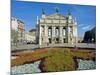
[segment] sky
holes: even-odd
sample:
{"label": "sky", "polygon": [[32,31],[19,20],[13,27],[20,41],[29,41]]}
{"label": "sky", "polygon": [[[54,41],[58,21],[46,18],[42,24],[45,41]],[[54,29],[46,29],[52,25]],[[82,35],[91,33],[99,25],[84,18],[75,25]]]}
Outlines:
{"label": "sky", "polygon": [[59,13],[63,15],[64,16],[68,16],[68,11],[70,10],[71,13],[73,17],[75,17],[77,21],[78,25],[77,24],[78,30],[78,35],[79,37],[83,37],[85,32],[88,30],[89,30],[96,26],[96,6],[84,5],[80,5],[66,4],[50,3],[33,2],[31,2],[17,1],[13,0],[11,4],[11,16],[16,18],[24,22],[25,26],[25,31],[27,31],[27,32],[33,28],[37,27],[36,26],[36,22],[37,18],[38,15],[40,19],[42,12],[42,7],[44,10],[46,15],[50,15],[55,13],[55,8],[58,7],[59,9]]}

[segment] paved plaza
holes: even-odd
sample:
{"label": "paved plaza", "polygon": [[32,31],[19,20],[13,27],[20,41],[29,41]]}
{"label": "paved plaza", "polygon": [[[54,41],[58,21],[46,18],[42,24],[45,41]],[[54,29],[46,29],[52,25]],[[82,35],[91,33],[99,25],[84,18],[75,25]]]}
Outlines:
{"label": "paved plaza", "polygon": [[79,48],[84,48],[95,49],[96,47],[96,45],[94,44],[83,43],[71,44],[66,43],[64,44],[53,44],[43,45],[35,44],[21,45],[17,46],[19,47],[12,46],[11,49],[12,51],[17,50],[24,50],[35,49],[42,48],[46,48],[49,47],[47,48],[58,47],[71,47],[76,48],[74,47]]}

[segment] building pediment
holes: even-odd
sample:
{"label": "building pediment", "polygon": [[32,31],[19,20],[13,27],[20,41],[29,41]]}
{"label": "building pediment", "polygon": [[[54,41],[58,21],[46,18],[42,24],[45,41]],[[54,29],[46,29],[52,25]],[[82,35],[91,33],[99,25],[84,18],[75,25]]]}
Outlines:
{"label": "building pediment", "polygon": [[47,19],[66,19],[66,17],[60,14],[56,14],[58,13],[48,16],[44,17]]}
{"label": "building pediment", "polygon": [[58,13],[48,16],[44,17],[46,18],[41,18],[40,21],[40,23],[44,23],[53,24],[62,24],[63,22],[63,24],[67,23],[66,17],[60,14],[56,14]]}

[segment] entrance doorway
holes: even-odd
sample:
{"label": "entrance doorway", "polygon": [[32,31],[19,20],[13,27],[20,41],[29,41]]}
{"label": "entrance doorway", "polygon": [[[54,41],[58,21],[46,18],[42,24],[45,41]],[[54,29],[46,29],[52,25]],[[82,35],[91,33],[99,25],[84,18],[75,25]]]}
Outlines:
{"label": "entrance doorway", "polygon": [[59,38],[56,38],[56,43],[59,43]]}
{"label": "entrance doorway", "polygon": [[51,44],[51,38],[48,39],[50,44]]}
{"label": "entrance doorway", "polygon": [[66,39],[64,37],[63,42],[64,43],[66,43]]}

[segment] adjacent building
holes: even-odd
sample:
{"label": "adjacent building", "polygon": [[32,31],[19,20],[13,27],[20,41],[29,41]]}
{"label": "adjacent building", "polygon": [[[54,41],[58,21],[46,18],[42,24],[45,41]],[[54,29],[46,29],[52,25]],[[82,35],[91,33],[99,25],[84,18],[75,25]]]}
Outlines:
{"label": "adjacent building", "polygon": [[36,42],[36,36],[34,35],[34,31],[33,33],[31,32],[26,32],[25,35],[25,40],[26,44],[35,44]]}
{"label": "adjacent building", "polygon": [[29,31],[29,33],[35,38],[33,39],[35,44],[37,44],[36,33],[36,28],[34,28]]}
{"label": "adjacent building", "polygon": [[37,37],[39,45],[50,44],[54,44],[61,43],[59,44],[67,43],[71,43],[71,44],[79,42],[77,40],[78,35],[77,37],[77,23],[76,19],[72,16],[70,12],[68,12],[68,15],[64,16],[61,14],[60,15],[58,10],[56,10],[56,13],[52,14],[47,16],[44,11],[43,9],[42,12],[41,18],[38,18],[37,16]]}
{"label": "adjacent building", "polygon": [[23,44],[25,40],[25,30],[24,23],[20,20],[16,19],[15,17],[11,17],[11,41],[12,45],[19,44]]}
{"label": "adjacent building", "polygon": [[36,29],[34,28],[30,30],[29,29],[29,33],[35,37],[36,37]]}

